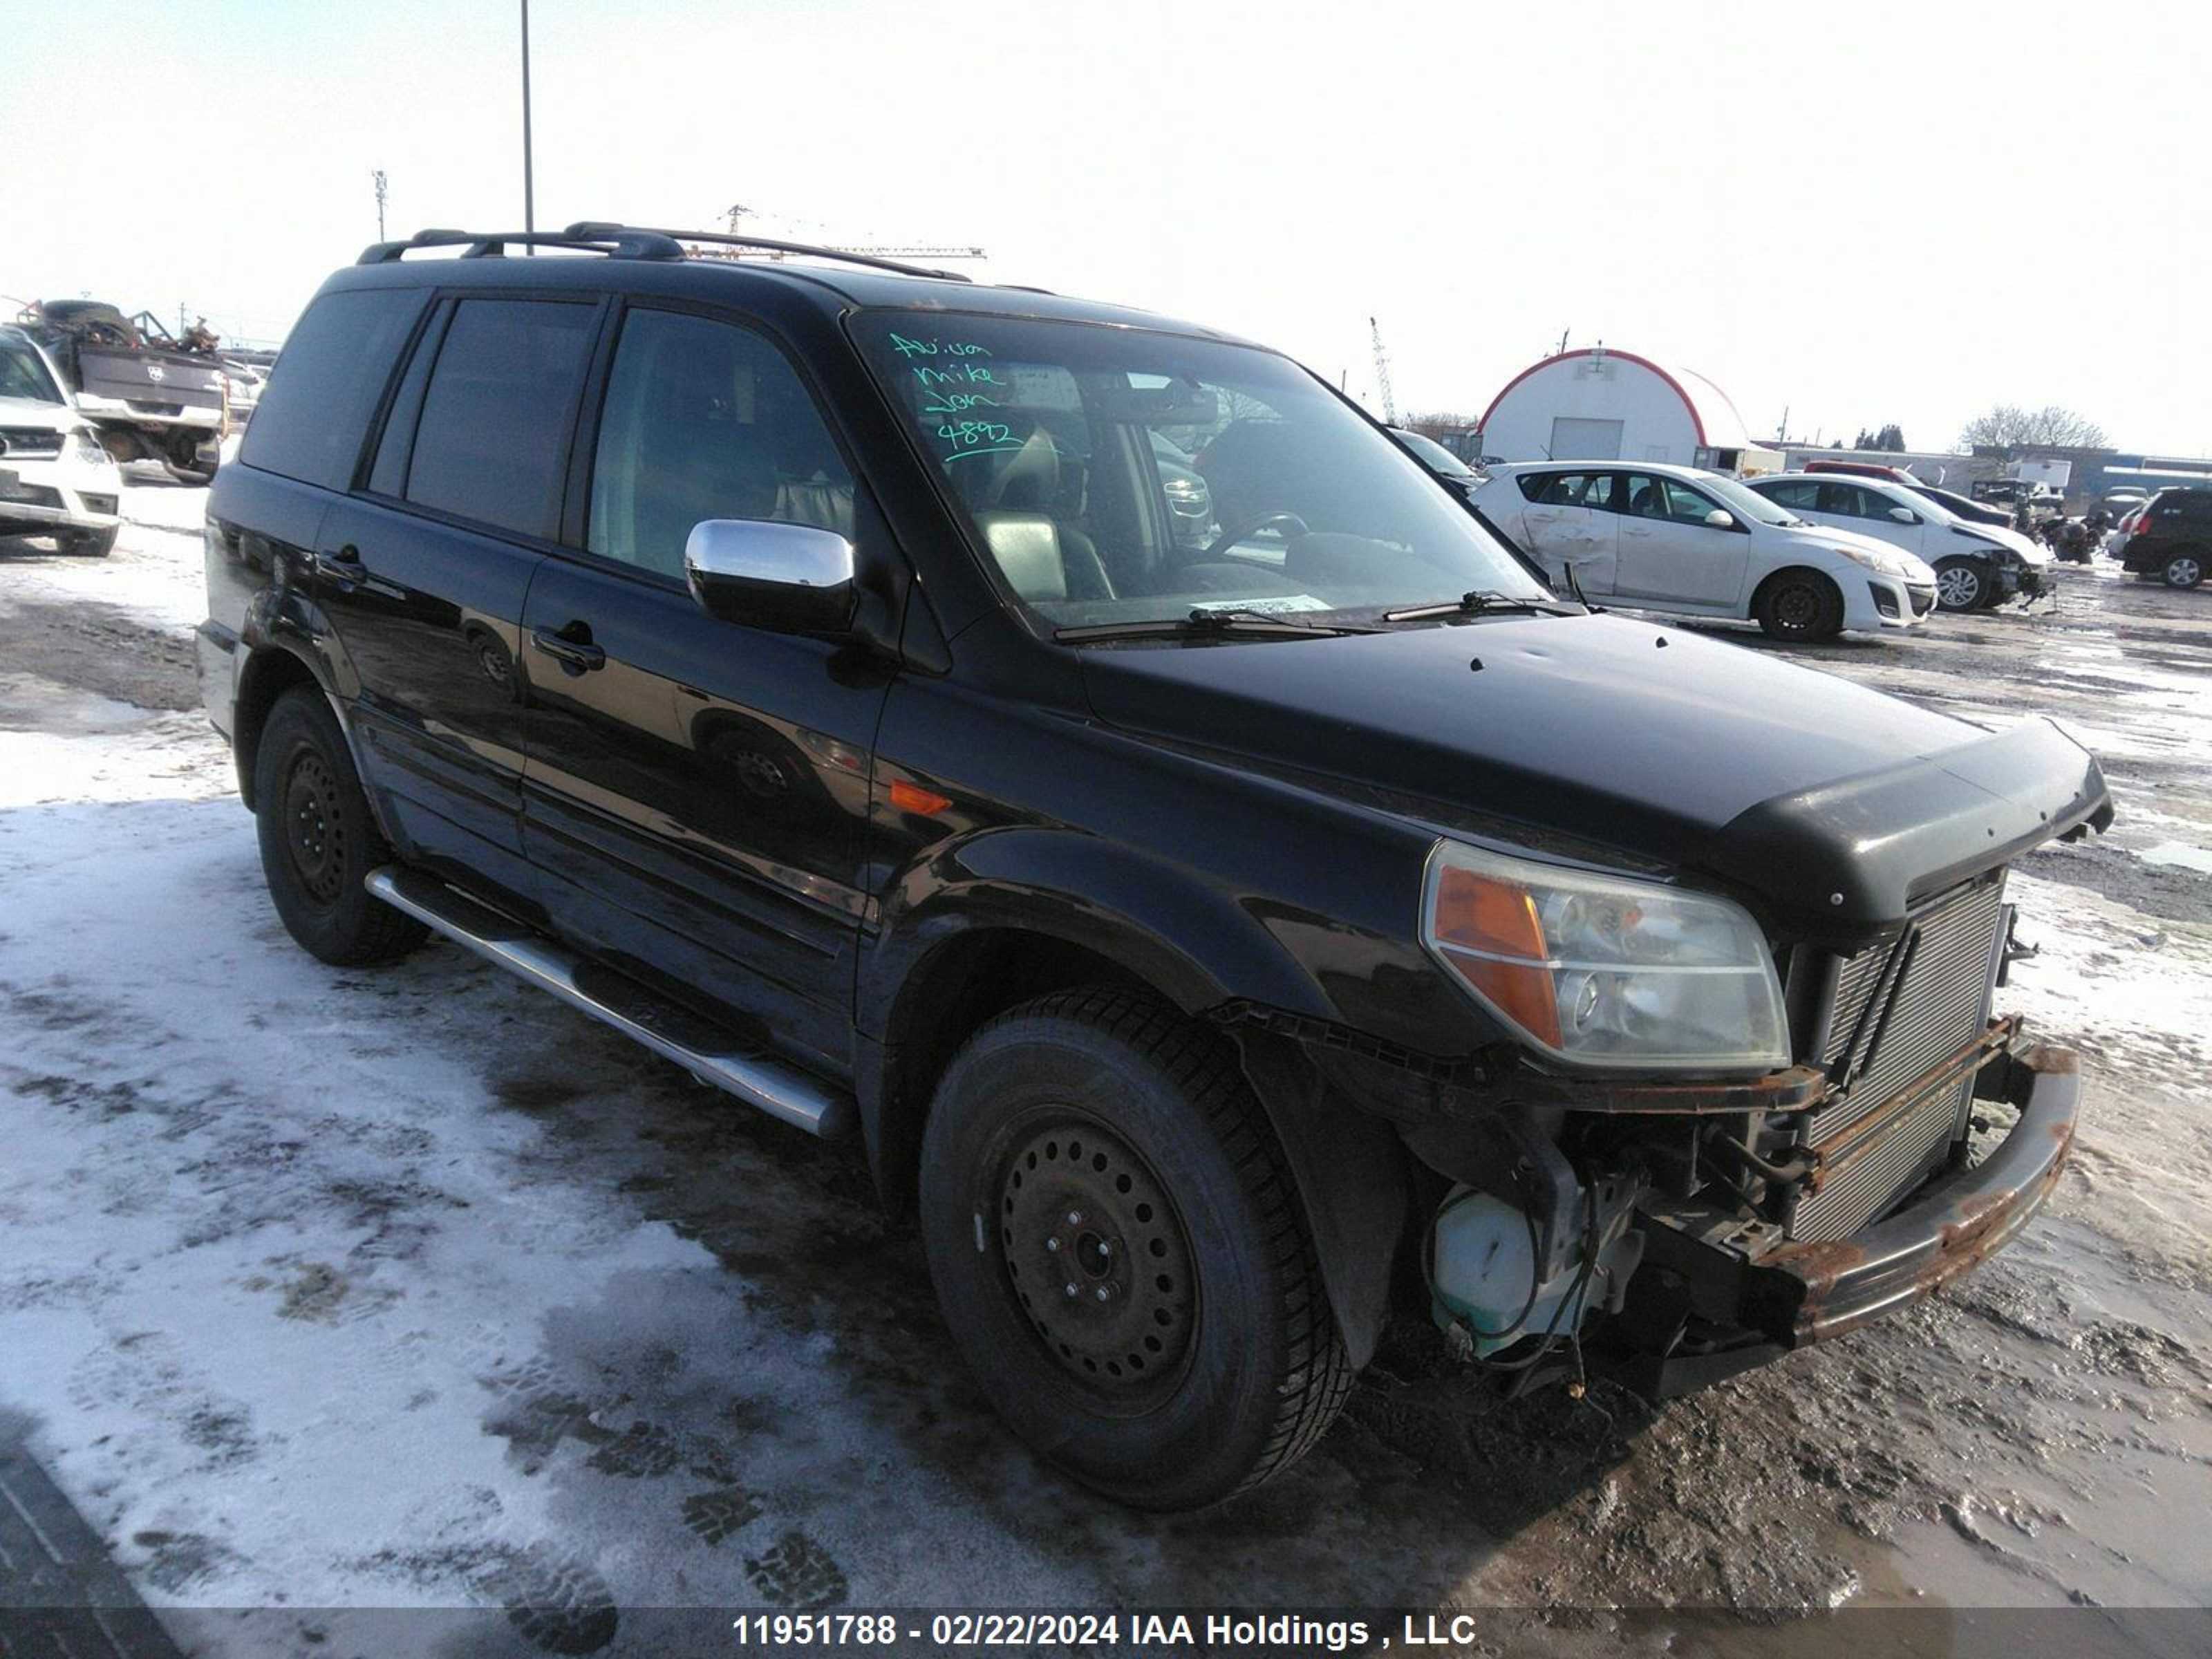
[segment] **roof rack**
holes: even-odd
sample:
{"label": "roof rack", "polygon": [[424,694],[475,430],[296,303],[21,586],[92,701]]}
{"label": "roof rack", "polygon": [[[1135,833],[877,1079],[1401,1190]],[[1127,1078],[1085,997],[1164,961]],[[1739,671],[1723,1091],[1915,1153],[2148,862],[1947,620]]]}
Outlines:
{"label": "roof rack", "polygon": [[612,222],[586,221],[570,224],[562,234],[569,238],[596,242],[626,237],[663,238],[677,242],[691,242],[823,258],[886,270],[898,274],[964,283],[973,280],[963,274],[828,246],[727,233],[629,227]]}
{"label": "roof rack", "polygon": [[559,247],[599,252],[612,257],[658,260],[680,260],[685,256],[680,245],[665,234],[614,226],[585,226],[558,232],[478,233],[449,228],[427,228],[405,240],[370,245],[356,259],[358,264],[398,263],[408,252],[440,247],[461,246],[464,258],[502,257],[509,246]]}

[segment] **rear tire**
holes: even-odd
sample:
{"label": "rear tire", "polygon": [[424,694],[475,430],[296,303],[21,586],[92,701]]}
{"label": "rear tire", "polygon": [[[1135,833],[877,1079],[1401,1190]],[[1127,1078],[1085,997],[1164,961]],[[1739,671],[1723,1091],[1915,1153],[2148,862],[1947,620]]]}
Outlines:
{"label": "rear tire", "polygon": [[70,532],[63,539],[63,551],[71,555],[104,558],[112,553],[119,535],[119,526],[101,530]]}
{"label": "rear tire", "polygon": [[338,722],[319,690],[301,686],[279,696],[264,723],[254,760],[257,828],[265,880],[278,915],[294,939],[319,959],[336,966],[357,966],[396,957],[422,944],[428,931],[420,921],[373,898],[362,885],[368,871],[393,860],[392,850],[376,828]]}
{"label": "rear tire", "polygon": [[1934,566],[1937,580],[1937,601],[1939,609],[1952,612],[1969,612],[1985,605],[1995,587],[1984,562],[1971,557],[1954,556],[1938,560]]}
{"label": "rear tire", "polygon": [[1218,1036],[1143,995],[1097,987],[1048,995],[995,1018],[971,1037],[939,1082],[925,1133],[920,1176],[921,1221],[927,1261],[951,1336],[993,1406],[1039,1455],[1100,1492],[1138,1507],[1173,1510],[1206,1505],[1267,1480],[1302,1457],[1339,1413],[1354,1375],[1327,1296],[1297,1195],[1264,1113]]}
{"label": "rear tire", "polygon": [[2179,550],[2168,556],[2160,572],[2160,579],[2168,588],[2190,589],[2197,586],[2203,580],[2205,573],[2205,556],[2200,550],[2191,548]]}
{"label": "rear tire", "polygon": [[1778,572],[1762,586],[1753,601],[1753,614],[1767,636],[1789,642],[1813,642],[1832,639],[1842,631],[1845,607],[1843,595],[1832,579],[1815,570],[1798,569]]}

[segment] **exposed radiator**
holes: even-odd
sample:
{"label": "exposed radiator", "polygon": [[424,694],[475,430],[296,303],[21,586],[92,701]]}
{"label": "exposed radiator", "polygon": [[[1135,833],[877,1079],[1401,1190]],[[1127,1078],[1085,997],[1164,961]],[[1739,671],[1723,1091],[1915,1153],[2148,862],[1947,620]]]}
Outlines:
{"label": "exposed radiator", "polygon": [[1790,1218],[1790,1235],[1799,1239],[1837,1239],[1858,1230],[1926,1173],[1939,1150],[1954,1138],[1972,1081],[1965,1078],[1878,1125],[1881,1108],[1977,1036],[1983,1028],[2003,909],[2002,871],[1913,919],[1903,934],[1840,961],[1814,1033],[1812,1058],[1844,1082],[1845,1093],[1811,1121],[1809,1139],[1830,1144],[1856,1124],[1869,1120],[1869,1135],[1849,1140],[1832,1155],[1820,1190],[1799,1200]]}

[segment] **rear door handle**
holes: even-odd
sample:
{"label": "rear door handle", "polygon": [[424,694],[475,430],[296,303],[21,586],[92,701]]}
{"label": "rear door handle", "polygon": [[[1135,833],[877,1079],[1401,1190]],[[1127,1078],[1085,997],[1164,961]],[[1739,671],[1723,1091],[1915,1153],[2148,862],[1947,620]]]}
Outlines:
{"label": "rear door handle", "polygon": [[565,672],[574,676],[604,667],[607,657],[605,649],[592,642],[590,627],[580,620],[573,621],[558,630],[540,627],[532,629],[532,640],[540,651],[561,662]]}

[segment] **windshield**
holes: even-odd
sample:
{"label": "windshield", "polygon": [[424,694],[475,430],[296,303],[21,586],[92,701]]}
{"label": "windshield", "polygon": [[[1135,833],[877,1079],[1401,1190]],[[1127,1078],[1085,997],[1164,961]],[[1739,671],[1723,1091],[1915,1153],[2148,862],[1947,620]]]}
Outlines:
{"label": "windshield", "polygon": [[1771,526],[1789,526],[1802,522],[1796,515],[1736,480],[1716,474],[1699,474],[1696,481],[1740,518]]}
{"label": "windshield", "polygon": [[1463,478],[1474,477],[1473,471],[1462,460],[1434,440],[1417,432],[1393,428],[1395,434],[1430,469],[1443,476]]}
{"label": "windshield", "polygon": [[65,401],[35,349],[21,341],[0,340],[0,396],[38,402],[60,404]]}
{"label": "windshield", "polygon": [[1128,328],[939,313],[865,313],[854,324],[862,353],[1012,590],[1048,628],[1188,618],[1195,611],[1376,612],[1452,600],[1473,590],[1539,601],[1550,597],[1518,562],[1403,451],[1289,360],[1255,348]]}

